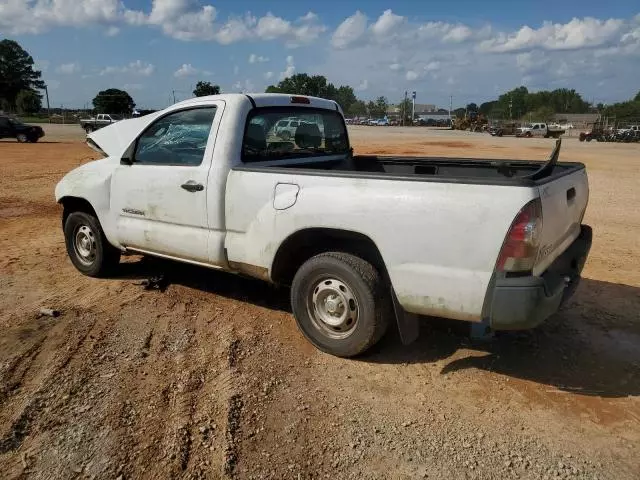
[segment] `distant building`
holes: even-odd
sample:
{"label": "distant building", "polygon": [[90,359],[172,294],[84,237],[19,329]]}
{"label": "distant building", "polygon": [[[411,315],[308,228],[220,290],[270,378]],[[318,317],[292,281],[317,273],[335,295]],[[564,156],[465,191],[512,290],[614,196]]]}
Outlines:
{"label": "distant building", "polygon": [[[437,112],[439,108],[432,104],[421,104],[415,103],[415,114],[418,118],[420,115]],[[391,118],[399,117],[403,113],[399,110],[402,108],[398,105],[390,105],[387,109],[387,115]]]}
{"label": "distant building", "polygon": [[554,116],[554,121],[558,123],[584,124],[588,124],[596,122],[600,117],[600,115],[596,113],[574,114],[564,113],[556,113]]}

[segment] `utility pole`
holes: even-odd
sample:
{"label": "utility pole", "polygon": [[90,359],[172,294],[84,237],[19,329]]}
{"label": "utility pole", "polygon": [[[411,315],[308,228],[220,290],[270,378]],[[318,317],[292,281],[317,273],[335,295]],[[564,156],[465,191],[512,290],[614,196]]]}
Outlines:
{"label": "utility pole", "polygon": [[450,99],[449,112],[449,120],[451,121],[452,104],[452,95],[450,95]]}
{"label": "utility pole", "polygon": [[47,106],[47,112],[49,123],[51,123],[50,108],[49,98],[47,85],[45,84],[44,88],[45,90]]}
{"label": "utility pole", "polygon": [[412,126],[415,118],[415,105],[416,95],[416,91],[413,91],[412,94],[412,113],[411,120],[411,124]]}
{"label": "utility pole", "polygon": [[406,90],[404,93],[404,100],[402,108],[402,125],[405,126],[406,122],[406,104],[408,93]]}

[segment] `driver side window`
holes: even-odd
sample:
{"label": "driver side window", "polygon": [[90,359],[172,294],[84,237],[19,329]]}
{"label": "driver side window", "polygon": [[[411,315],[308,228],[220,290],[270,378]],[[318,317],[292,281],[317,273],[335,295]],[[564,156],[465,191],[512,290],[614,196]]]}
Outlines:
{"label": "driver side window", "polygon": [[198,108],[178,111],[165,116],[154,123],[139,137],[136,146],[133,160],[135,164],[150,165],[166,165],[197,166],[202,163],[203,158],[216,109],[213,105],[205,108]]}

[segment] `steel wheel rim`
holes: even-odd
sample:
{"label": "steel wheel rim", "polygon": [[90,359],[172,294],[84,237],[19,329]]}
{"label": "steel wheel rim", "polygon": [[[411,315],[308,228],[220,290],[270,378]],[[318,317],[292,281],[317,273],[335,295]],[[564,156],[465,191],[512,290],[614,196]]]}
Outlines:
{"label": "steel wheel rim", "polygon": [[95,260],[97,252],[97,247],[94,234],[91,228],[86,225],[80,225],[75,229],[74,236],[74,249],[77,257],[80,262],[86,265],[91,265]]}
{"label": "steel wheel rim", "polygon": [[27,137],[26,134],[18,134],[16,138],[17,138],[19,142],[24,143],[27,141]]}
{"label": "steel wheel rim", "polygon": [[327,276],[315,281],[308,297],[307,306],[310,317],[315,328],[328,337],[335,339],[345,339],[353,333],[357,324],[359,313],[359,306],[355,295],[349,285],[335,277]]}

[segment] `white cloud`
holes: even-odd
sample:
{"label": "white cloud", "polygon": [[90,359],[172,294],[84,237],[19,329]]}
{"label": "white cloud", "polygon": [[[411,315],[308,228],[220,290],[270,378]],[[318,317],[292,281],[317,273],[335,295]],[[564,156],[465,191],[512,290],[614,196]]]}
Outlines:
{"label": "white cloud", "polygon": [[61,82],[57,80],[53,79],[47,81],[47,85],[48,89],[52,90],[56,90],[57,89],[61,86]]}
{"label": "white cloud", "polygon": [[[217,40],[221,45],[226,45],[247,39],[253,36],[252,28],[256,23],[256,19],[248,13],[245,17],[231,18],[223,25],[219,29],[211,38]],[[202,38],[206,40],[210,38]]]}
{"label": "white cloud", "polygon": [[516,54],[516,64],[519,70],[525,73],[539,72],[549,65],[550,59],[546,56],[544,52],[538,51],[531,52],[527,52]]}
{"label": "white cloud", "polygon": [[318,15],[313,12],[309,11],[306,15],[302,16],[299,20],[303,22],[313,22],[318,20]]}
{"label": "white cloud", "polygon": [[46,60],[35,59],[34,62],[34,69],[38,70],[42,72],[47,72],[50,65],[50,61]]}
{"label": "white cloud", "polygon": [[412,70],[410,70],[406,72],[406,79],[409,81],[413,81],[417,79],[419,75],[418,74],[418,73]]}
{"label": "white cloud", "polygon": [[174,72],[174,77],[178,78],[195,75],[199,73],[199,70],[195,68],[190,64],[183,64],[178,70]]}
{"label": "white cloud", "polygon": [[198,6],[193,0],[153,0],[151,11],[148,15],[140,11],[124,10],[123,15],[124,20],[131,25],[152,25],[159,26],[167,36],[183,41],[198,40],[210,40],[225,45],[244,40],[257,39],[268,40],[283,39],[287,45],[292,47],[308,43],[318,38],[327,28],[319,24],[317,15],[311,12],[295,21],[291,21],[275,15],[270,12],[259,19],[249,13],[239,16],[230,16],[226,22],[220,24],[216,23],[217,11],[212,5]]}
{"label": "white cloud", "polygon": [[393,33],[406,21],[405,17],[394,14],[391,9],[387,9],[383,13],[374,24],[370,27],[373,34],[382,37],[387,36]]}
{"label": "white cloud", "polygon": [[286,67],[284,71],[280,73],[279,79],[282,80],[293,75],[295,72],[296,68],[294,64],[294,60],[293,56],[290,55],[286,57]]}
{"label": "white cloud", "polygon": [[589,17],[582,19],[574,18],[565,24],[546,22],[537,30],[525,25],[517,31],[512,33],[500,33],[493,38],[484,41],[478,46],[481,51],[502,53],[507,52],[515,52],[535,48],[550,50],[573,50],[600,46],[619,38],[625,24],[624,20],[616,19],[601,20]]}
{"label": "white cloud", "polygon": [[68,26],[83,26],[93,24],[108,24],[118,21],[122,8],[120,0],[84,0],[80,2],[76,0],[39,0],[35,1],[17,0],[3,0],[0,4],[0,31],[11,34],[34,34],[41,33],[53,27]]}
{"label": "white cloud", "polygon": [[258,63],[264,63],[269,61],[268,57],[261,56],[251,53],[247,61],[251,64]]}
{"label": "white cloud", "polygon": [[118,35],[119,31],[120,33],[120,28],[119,28],[115,26],[110,26],[105,33],[107,36],[112,37]]}
{"label": "white cloud", "polygon": [[449,30],[443,37],[443,41],[448,42],[452,42],[457,43],[462,42],[468,39],[473,35],[473,31],[468,27],[464,25],[456,25]]}
{"label": "white cloud", "polygon": [[252,92],[255,90],[255,87],[251,80],[247,79],[246,78],[243,82],[239,81],[235,82],[232,86],[232,90],[239,92],[239,93]]}
{"label": "white cloud", "polygon": [[124,84],[123,87],[125,90],[138,91],[142,90],[143,89],[143,85],[138,83],[126,83],[128,84]]}
{"label": "white cloud", "polygon": [[56,73],[68,75],[72,75],[77,73],[81,71],[80,65],[76,62],[71,62],[73,63],[68,63],[59,65],[56,69]]}
{"label": "white cloud", "polygon": [[346,48],[358,42],[365,35],[367,24],[367,16],[357,10],[356,13],[344,20],[337,28],[333,34],[331,40],[332,46],[336,48]]}
{"label": "white cloud", "polygon": [[238,75],[239,71],[239,67],[238,65],[234,65],[233,72],[234,75]]}
{"label": "white cloud", "polygon": [[131,74],[141,76],[150,76],[155,70],[154,64],[142,62],[141,60],[137,60],[124,66],[109,66],[100,71],[99,75],[103,76],[113,74]]}
{"label": "white cloud", "polygon": [[402,65],[398,63],[393,63],[389,65],[389,68],[393,71],[398,71],[402,69]]}
{"label": "white cloud", "polygon": [[269,80],[274,77],[274,72],[270,71],[264,73],[264,78],[265,80]]}
{"label": "white cloud", "polygon": [[360,91],[363,92],[369,89],[369,83],[368,79],[365,79],[361,81],[355,89],[356,91]]}

